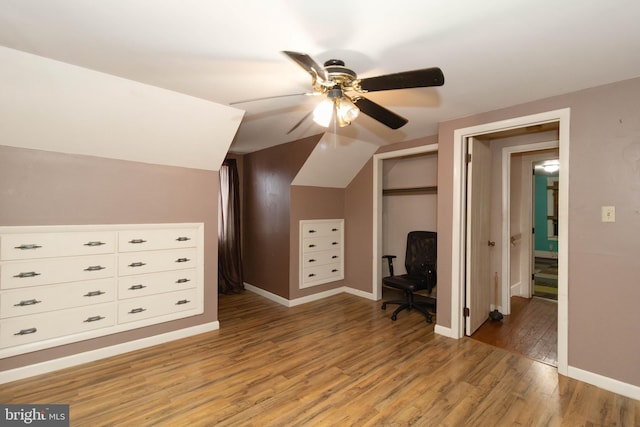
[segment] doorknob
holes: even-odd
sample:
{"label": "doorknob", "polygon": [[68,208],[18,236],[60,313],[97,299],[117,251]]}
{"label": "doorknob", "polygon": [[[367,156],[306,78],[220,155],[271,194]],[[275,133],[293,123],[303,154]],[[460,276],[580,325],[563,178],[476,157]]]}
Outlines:
{"label": "doorknob", "polygon": [[495,241],[490,241],[489,239],[488,244],[489,247],[494,247],[495,245]]}

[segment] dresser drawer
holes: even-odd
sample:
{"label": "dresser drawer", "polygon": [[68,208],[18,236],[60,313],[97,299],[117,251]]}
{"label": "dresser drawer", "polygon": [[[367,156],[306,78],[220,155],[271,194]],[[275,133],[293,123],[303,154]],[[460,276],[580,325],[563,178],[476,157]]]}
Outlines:
{"label": "dresser drawer", "polygon": [[118,282],[118,295],[119,299],[125,299],[192,288],[197,286],[197,272],[194,268],[193,269],[180,270],[121,277]]}
{"label": "dresser drawer", "polygon": [[197,254],[196,249],[185,249],[181,250],[131,253],[123,254],[119,255],[118,268],[119,275],[125,275],[140,274],[181,269],[195,268],[197,264],[196,260]]}
{"label": "dresser drawer", "polygon": [[308,283],[319,281],[326,282],[340,280],[344,278],[340,263],[335,263],[319,266],[313,267],[309,267],[304,269],[303,278],[303,284]]}
{"label": "dresser drawer", "polygon": [[334,249],[330,250],[321,251],[305,253],[303,256],[303,265],[310,267],[327,264],[340,262],[341,254],[340,249]]}
{"label": "dresser drawer", "polygon": [[0,348],[6,348],[69,335],[111,326],[115,325],[115,302],[84,307],[5,319],[0,320]]}
{"label": "dresser drawer", "polygon": [[172,292],[131,299],[119,302],[118,309],[118,323],[124,323],[131,322],[165,315],[187,310],[192,310],[198,308],[197,293],[195,288],[189,290]]}
{"label": "dresser drawer", "polygon": [[337,239],[342,233],[342,221],[332,220],[317,220],[319,221],[307,222],[303,223],[302,226],[301,237],[304,238],[315,237],[336,236]]}
{"label": "dresser drawer", "polygon": [[120,252],[127,252],[144,251],[166,249],[174,249],[196,247],[198,243],[198,230],[193,228],[185,228],[183,229],[162,229],[132,230],[120,231],[118,239],[118,247]]}
{"label": "dresser drawer", "polygon": [[302,251],[305,253],[335,249],[339,249],[341,246],[341,240],[336,238],[330,237],[319,237],[315,238],[308,238],[303,240],[302,245]]}
{"label": "dresser drawer", "polygon": [[35,287],[7,291],[0,294],[0,318],[6,318],[33,314],[100,303],[109,302],[115,300],[115,278],[109,278],[94,281]]}
{"label": "dresser drawer", "polygon": [[48,259],[28,261],[3,262],[0,266],[0,285],[2,289],[9,289],[69,282],[93,280],[115,276],[115,255],[110,255],[70,258]]}
{"label": "dresser drawer", "polygon": [[7,234],[0,236],[0,260],[16,260],[57,257],[114,253],[116,232],[95,232],[40,233],[22,234]]}

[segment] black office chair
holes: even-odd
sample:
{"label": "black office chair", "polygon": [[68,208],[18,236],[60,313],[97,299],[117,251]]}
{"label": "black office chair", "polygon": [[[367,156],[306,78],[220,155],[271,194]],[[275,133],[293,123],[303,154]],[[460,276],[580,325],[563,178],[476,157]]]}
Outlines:
{"label": "black office chair", "polygon": [[[428,323],[433,323],[432,312],[435,313],[437,298],[435,289],[437,281],[436,267],[437,257],[437,233],[429,231],[413,231],[408,233],[405,263],[407,274],[395,276],[392,259],[397,257],[393,255],[386,255],[382,257],[388,261],[390,276],[384,277],[382,281],[383,285],[403,291],[405,300],[384,301],[381,308],[385,311],[387,304],[399,304],[398,308],[393,312],[391,319],[395,321],[399,312],[406,309],[410,310],[415,309],[424,314]],[[426,290],[428,295],[419,295],[417,301],[414,293],[420,290]]]}

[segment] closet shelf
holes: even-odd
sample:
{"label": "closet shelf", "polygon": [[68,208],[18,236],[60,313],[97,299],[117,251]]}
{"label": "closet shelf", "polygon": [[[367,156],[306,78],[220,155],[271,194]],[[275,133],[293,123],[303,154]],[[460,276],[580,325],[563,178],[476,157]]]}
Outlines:
{"label": "closet shelf", "polygon": [[423,187],[401,188],[383,189],[383,196],[390,195],[409,195],[432,194],[437,194],[437,186],[427,186]]}

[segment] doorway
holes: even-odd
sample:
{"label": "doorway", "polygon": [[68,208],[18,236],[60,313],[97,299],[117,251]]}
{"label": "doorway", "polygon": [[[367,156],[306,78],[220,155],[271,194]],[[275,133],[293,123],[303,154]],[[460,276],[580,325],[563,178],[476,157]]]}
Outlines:
{"label": "doorway", "polygon": [[[568,272],[566,260],[568,253],[567,247],[568,233],[567,221],[568,215],[569,141],[569,127],[570,109],[563,109],[528,116],[454,130],[453,216],[452,251],[451,328],[450,335],[455,338],[462,338],[465,333],[464,325],[465,321],[463,309],[465,305],[466,269],[466,190],[466,159],[467,141],[471,137],[503,131],[508,131],[557,122],[560,166],[564,173],[560,176],[560,190],[558,196],[558,259],[560,260],[558,274],[558,372],[567,376],[568,364],[568,323],[567,319],[568,297]],[[501,295],[502,307],[510,307],[508,292]],[[510,236],[508,232],[502,236],[503,245],[508,246]],[[502,274],[501,290],[509,283],[504,278],[510,276]],[[508,206],[503,205],[503,211],[508,210]],[[503,269],[510,268],[503,265]]]}

